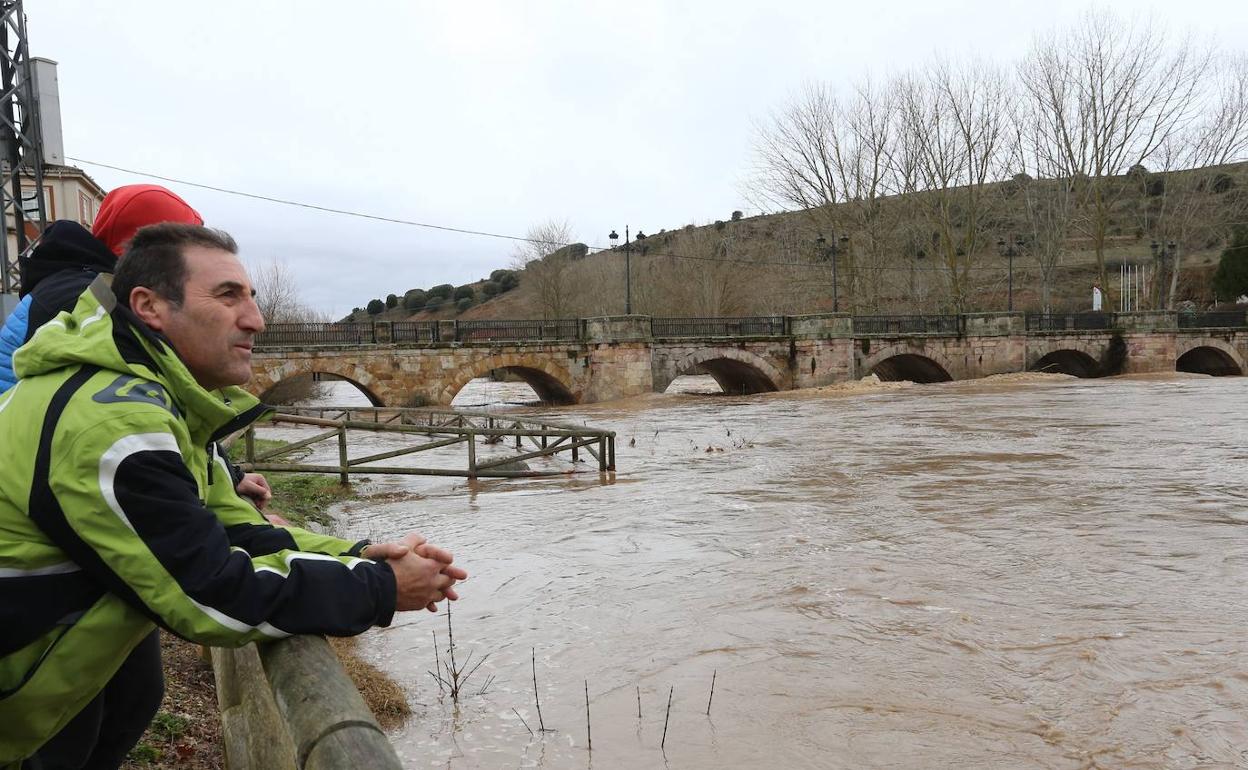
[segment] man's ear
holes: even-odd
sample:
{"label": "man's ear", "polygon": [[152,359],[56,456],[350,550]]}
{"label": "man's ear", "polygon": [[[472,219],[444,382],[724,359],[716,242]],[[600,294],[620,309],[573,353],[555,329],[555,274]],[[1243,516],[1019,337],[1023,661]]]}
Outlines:
{"label": "man's ear", "polygon": [[167,306],[167,301],[150,288],[136,285],[131,291],[129,299],[130,308],[139,319],[147,326],[156,331],[163,331],[164,312]]}

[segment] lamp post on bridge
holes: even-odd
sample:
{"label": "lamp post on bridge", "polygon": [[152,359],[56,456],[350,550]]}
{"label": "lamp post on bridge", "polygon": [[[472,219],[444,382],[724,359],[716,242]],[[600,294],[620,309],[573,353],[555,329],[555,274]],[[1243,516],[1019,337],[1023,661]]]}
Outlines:
{"label": "lamp post on bridge", "polygon": [[1168,294],[1165,279],[1167,272],[1167,262],[1174,263],[1177,252],[1177,245],[1173,240],[1164,245],[1154,239],[1150,244],[1150,250],[1156,266],[1155,268],[1157,285],[1156,300],[1156,309],[1164,309],[1167,305]]}
{"label": "lamp post on bridge", "polygon": [[821,233],[816,240],[816,244],[822,252],[821,259],[825,261],[830,261],[832,266],[833,292],[833,313],[839,312],[839,297],[837,259],[838,252],[848,249],[849,235],[840,235],[839,242],[833,233],[833,238],[825,238]]}
{"label": "lamp post on bridge", "polygon": [[1022,247],[1025,242],[1021,236],[1011,235],[1008,241],[1004,238],[1000,238],[997,243],[1000,255],[1008,258],[1008,276],[1007,311],[1013,312],[1013,257],[1022,255]]}
{"label": "lamp post on bridge", "polygon": [[[631,243],[629,227],[626,224],[626,229],[624,249],[626,263],[625,274],[625,315],[632,315],[631,292]],[[618,233],[613,229],[609,234],[608,238],[612,244],[613,249],[615,248],[619,237]],[[646,238],[645,234],[639,230],[635,240],[641,241]]]}

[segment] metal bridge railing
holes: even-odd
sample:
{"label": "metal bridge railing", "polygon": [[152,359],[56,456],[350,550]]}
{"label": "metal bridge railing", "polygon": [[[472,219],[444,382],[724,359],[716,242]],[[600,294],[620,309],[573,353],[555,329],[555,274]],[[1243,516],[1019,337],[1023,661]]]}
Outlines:
{"label": "metal bridge railing", "polygon": [[854,316],[852,320],[854,334],[902,335],[907,334],[934,334],[955,335],[960,333],[962,328],[960,315],[911,315],[909,316]]}
{"label": "metal bridge railing", "polygon": [[373,323],[275,323],[267,325],[265,331],[256,336],[254,344],[258,347],[271,347],[291,345],[351,345],[374,344],[376,340]]}
{"label": "metal bridge railing", "polygon": [[[585,319],[532,320],[408,321],[388,323],[274,323],[254,340],[258,348],[309,345],[359,346],[392,343],[428,344],[445,342],[502,341],[566,341],[587,339]],[[652,338],[777,337],[791,334],[789,319],[785,316],[695,318],[651,317],[650,330]],[[853,336],[956,335],[966,333],[965,316],[948,315],[897,315],[853,316],[852,321]],[[1112,312],[1077,312],[1073,313],[1025,313],[1026,332],[1061,332],[1114,329],[1120,317]],[[1241,310],[1200,311],[1175,313],[1178,328],[1248,328],[1248,312]]]}
{"label": "metal bridge railing", "polygon": [[1025,317],[1025,325],[1026,331],[1061,331],[1084,330],[1103,330],[1112,328],[1114,317],[1112,313],[1096,312],[1082,312],[1084,313],[1044,314],[1027,313]]}
{"label": "metal bridge railing", "polygon": [[1242,328],[1248,326],[1248,313],[1242,310],[1225,311],[1179,312],[1177,318],[1179,328]]}
{"label": "metal bridge railing", "polygon": [[392,322],[391,334],[392,342],[436,342],[440,341],[438,321],[425,321],[423,322]]}
{"label": "metal bridge railing", "polygon": [[579,319],[553,319],[549,320],[474,320],[457,322],[455,337],[456,341],[516,340],[575,340],[583,337],[584,323]]}
{"label": "metal bridge railing", "polygon": [[786,319],[782,316],[771,317],[705,318],[651,318],[651,334],[655,337],[752,336],[784,336],[787,332]]}

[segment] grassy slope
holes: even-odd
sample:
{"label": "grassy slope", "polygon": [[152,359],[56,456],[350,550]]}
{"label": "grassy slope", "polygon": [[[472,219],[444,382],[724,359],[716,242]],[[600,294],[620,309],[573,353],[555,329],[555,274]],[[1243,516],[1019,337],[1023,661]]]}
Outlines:
{"label": "grassy slope", "polygon": [[[754,217],[725,224],[725,233],[733,236],[737,252],[757,260],[792,253],[793,243],[808,244],[816,235],[804,211]],[[1158,202],[1137,191],[1124,195],[1114,206],[1105,256],[1112,284],[1116,284],[1118,263],[1150,264],[1149,238],[1141,226],[1144,210]],[[519,287],[460,313],[449,305],[431,313],[421,312],[413,314],[400,307],[372,318],[362,311],[351,320],[414,320],[540,317],[532,286],[526,284],[521,270]],[[1006,265],[995,249],[995,235],[1026,232],[1019,196],[1006,201],[986,253],[976,255],[976,262],[995,269],[978,273],[974,291],[979,305],[984,308],[1004,307]],[[762,298],[745,308],[747,312],[824,312],[831,309],[826,284],[830,277],[808,273],[795,277],[776,274],[777,293],[791,296]],[[1076,232],[1067,242],[1055,294],[1055,306],[1083,306],[1095,271],[1095,255],[1089,238]],[[1218,238],[1206,238],[1182,253],[1183,269],[1192,291],[1206,284],[1223,245]],[[679,224],[661,234],[651,230],[650,249],[685,254],[692,239],[715,232],[715,224],[690,229]],[[1039,303],[1037,270],[1026,256],[1015,259],[1015,307],[1034,310]],[[581,275],[620,273],[618,252],[602,252],[586,257],[578,267]],[[896,286],[890,294],[894,313],[915,303],[907,295],[902,271],[893,271]],[[1238,181],[1241,190],[1248,185],[1248,164],[1240,163],[1226,168]],[[792,284],[806,279],[820,284],[818,291],[798,292]],[[634,257],[635,281],[645,280],[640,273],[651,257]],[[907,204],[906,196],[897,196],[888,205]],[[666,306],[658,314],[685,315]],[[401,295],[408,287],[395,287],[395,293]],[[933,267],[931,258],[921,265]],[[500,263],[507,263],[506,256],[500,254]],[[912,220],[903,226],[918,226]]]}

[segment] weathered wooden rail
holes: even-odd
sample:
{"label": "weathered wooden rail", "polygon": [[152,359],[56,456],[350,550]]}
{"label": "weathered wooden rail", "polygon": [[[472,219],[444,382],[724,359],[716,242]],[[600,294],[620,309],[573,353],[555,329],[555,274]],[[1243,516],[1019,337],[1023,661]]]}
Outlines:
{"label": "weathered wooden rail", "polygon": [[213,648],[211,652],[222,719],[223,747],[229,770],[347,770],[353,768],[400,770],[402,762],[325,639],[318,636],[297,636],[259,646],[252,644],[236,649]]}
{"label": "weathered wooden rail", "polygon": [[[313,436],[266,451],[256,451],[254,426],[244,434],[245,451],[243,469],[259,471],[282,471],[338,474],[343,485],[349,483],[351,473],[507,478],[557,475],[574,471],[583,451],[597,462],[599,472],[615,471],[615,432],[567,425],[546,421],[485,412],[410,408],[344,407],[287,407],[272,418],[273,422],[327,428]],[[403,448],[351,458],[348,437],[351,430],[403,434],[428,439]],[[466,467],[458,468],[375,465],[371,463],[457,445],[466,447]],[[338,464],[326,465],[278,461],[284,457],[318,443],[336,438],[338,446]],[[535,470],[516,466],[535,458],[555,458],[567,452],[574,467],[563,470]],[[516,453],[482,460],[478,455],[478,441],[496,445],[511,439]],[[533,450],[523,452],[526,439]]]}

